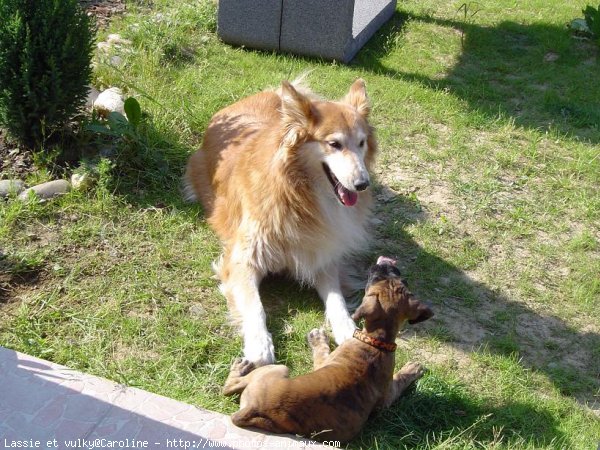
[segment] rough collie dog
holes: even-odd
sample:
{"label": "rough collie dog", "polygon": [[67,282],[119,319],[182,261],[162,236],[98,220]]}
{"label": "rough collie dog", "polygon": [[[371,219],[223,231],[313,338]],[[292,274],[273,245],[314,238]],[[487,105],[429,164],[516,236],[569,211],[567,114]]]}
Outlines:
{"label": "rough collie dog", "polygon": [[325,303],[326,317],[338,344],[351,337],[356,327],[347,310],[341,287],[340,276],[348,256],[365,247],[367,236],[366,228],[372,203],[369,171],[376,152],[375,135],[367,120],[370,110],[364,82],[360,79],[353,83],[347,95],[341,101],[325,101],[303,88],[284,81],[278,91],[264,91],[246,98],[217,112],[208,125],[201,149],[190,157],[185,176],[186,188],[190,198],[200,199],[208,220],[223,244],[223,255],[214,265],[231,314],[241,322],[245,359],[257,366],[274,362],[274,350],[259,292],[259,283],[269,273],[287,272],[302,283],[314,286]]}

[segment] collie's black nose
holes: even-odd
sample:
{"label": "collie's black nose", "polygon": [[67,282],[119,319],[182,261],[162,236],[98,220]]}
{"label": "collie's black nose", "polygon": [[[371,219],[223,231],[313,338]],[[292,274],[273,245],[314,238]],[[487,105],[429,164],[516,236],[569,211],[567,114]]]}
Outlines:
{"label": "collie's black nose", "polygon": [[357,191],[362,191],[366,190],[369,186],[370,184],[368,179],[361,179],[363,180],[358,180],[358,181],[354,183],[354,186]]}

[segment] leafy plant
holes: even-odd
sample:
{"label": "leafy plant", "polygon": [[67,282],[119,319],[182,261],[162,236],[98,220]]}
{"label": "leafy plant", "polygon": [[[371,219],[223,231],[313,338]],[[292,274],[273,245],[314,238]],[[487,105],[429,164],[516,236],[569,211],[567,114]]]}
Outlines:
{"label": "leafy plant", "polygon": [[93,29],[89,19],[76,0],[0,0],[0,124],[23,144],[31,148],[43,146],[50,135],[65,125],[85,102],[91,70],[90,66],[94,37]]}
{"label": "leafy plant", "polygon": [[106,120],[94,122],[87,126],[86,130],[97,134],[99,139],[115,147],[113,166],[119,176],[125,178],[129,177],[135,179],[137,184],[145,178],[154,179],[164,177],[168,166],[164,157],[151,146],[147,137],[148,128],[139,103],[135,98],[131,97],[126,99],[124,106],[125,115],[118,112],[111,112]]}
{"label": "leafy plant", "polygon": [[124,103],[125,116],[118,112],[114,111],[109,114],[105,123],[98,122],[87,125],[87,130],[114,138],[123,139],[130,143],[134,143],[133,141],[139,140],[138,129],[142,119],[142,115],[141,108],[138,101],[132,97],[128,97]]}
{"label": "leafy plant", "polygon": [[600,38],[600,5],[596,8],[589,5],[581,12],[583,12],[586,23],[590,31],[596,38]]}
{"label": "leafy plant", "polygon": [[596,8],[590,5],[589,5],[581,12],[584,14],[584,18],[578,18],[573,20],[568,26],[575,34],[584,37],[588,37],[595,38],[600,45],[600,5]]}

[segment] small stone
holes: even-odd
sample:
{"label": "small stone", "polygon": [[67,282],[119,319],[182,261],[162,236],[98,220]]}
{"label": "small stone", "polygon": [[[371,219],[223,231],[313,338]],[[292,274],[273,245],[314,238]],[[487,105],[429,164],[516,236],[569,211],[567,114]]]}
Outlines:
{"label": "small stone", "polygon": [[111,45],[107,42],[99,42],[97,45],[98,50],[99,50],[104,53],[108,53],[110,51],[111,47]]}
{"label": "small stone", "polygon": [[100,93],[96,88],[92,86],[88,86],[88,94],[86,100],[86,108],[91,109],[93,106],[95,101],[98,97]]}
{"label": "small stone", "polygon": [[113,87],[106,90],[99,94],[98,98],[94,101],[94,108],[99,114],[103,116],[107,116],[112,112],[118,112],[124,115],[124,101],[121,89]]}
{"label": "small stone", "polygon": [[66,180],[56,180],[44,183],[32,187],[21,192],[18,198],[22,200],[27,200],[29,197],[29,192],[34,192],[37,198],[41,200],[46,200],[65,194],[70,191],[71,187],[70,183]]}
{"label": "small stone", "polygon": [[117,67],[121,66],[123,64],[123,60],[120,56],[116,55],[110,58],[110,64]]}
{"label": "small stone", "polygon": [[9,196],[13,192],[16,196],[20,193],[25,189],[25,185],[23,181],[19,180],[0,180],[0,198],[4,198]]}
{"label": "small stone", "polygon": [[190,306],[189,311],[190,315],[195,318],[201,318],[206,315],[206,311],[204,307],[200,304],[199,303],[195,303]]}
{"label": "small stone", "polygon": [[81,191],[85,191],[93,187],[97,180],[93,175],[87,172],[83,172],[81,173],[73,173],[71,177],[71,182],[73,189]]}
{"label": "small stone", "polygon": [[107,43],[111,45],[131,45],[131,41],[130,40],[124,39],[118,34],[110,34],[107,38]]}
{"label": "small stone", "polygon": [[380,219],[373,217],[370,221],[372,225],[377,226],[382,225],[384,222]]}
{"label": "small stone", "polygon": [[558,60],[559,59],[559,55],[557,53],[551,52],[549,52],[545,54],[544,59],[545,62],[554,62]]}
{"label": "small stone", "polygon": [[104,145],[106,146],[101,146],[99,150],[99,156],[103,158],[113,158],[116,154],[116,149],[114,146]]}

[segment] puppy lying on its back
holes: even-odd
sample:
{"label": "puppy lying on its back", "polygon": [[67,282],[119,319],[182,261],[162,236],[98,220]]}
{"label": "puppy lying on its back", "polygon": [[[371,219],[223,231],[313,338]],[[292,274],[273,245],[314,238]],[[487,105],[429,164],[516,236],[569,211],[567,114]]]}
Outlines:
{"label": "puppy lying on its back", "polygon": [[416,363],[408,363],[398,372],[393,375],[394,363],[395,338],[403,322],[407,320],[411,324],[423,321],[433,316],[433,312],[413,297],[403,282],[393,260],[381,256],[370,270],[365,296],[362,303],[353,316],[354,320],[365,318],[364,330],[356,330],[354,339],[347,340],[330,355],[327,337],[322,330],[311,330],[308,339],[313,351],[314,372],[292,379],[288,378],[288,368],[283,365],[267,365],[254,370],[252,364],[247,361],[238,360],[234,363],[224,388],[225,395],[241,393],[240,410],[232,415],[233,424],[244,427],[255,427],[277,433],[291,433],[323,440],[348,441],[359,432],[374,408],[390,406],[411,383],[423,375],[423,367]]}

